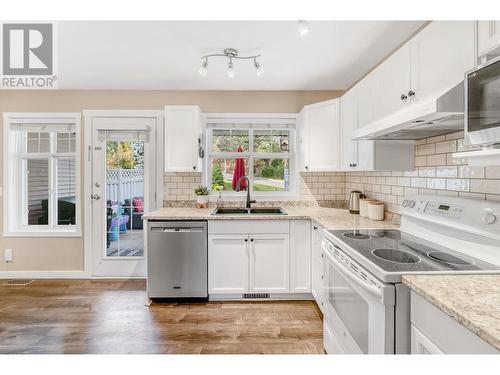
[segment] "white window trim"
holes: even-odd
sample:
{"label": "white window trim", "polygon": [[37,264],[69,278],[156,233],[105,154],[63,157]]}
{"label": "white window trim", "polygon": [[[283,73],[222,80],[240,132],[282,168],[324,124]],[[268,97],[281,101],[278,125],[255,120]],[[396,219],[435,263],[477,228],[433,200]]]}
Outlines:
{"label": "white window trim", "polygon": [[[203,177],[203,182],[207,187],[211,182],[211,175],[210,160],[214,157],[241,157],[241,153],[211,153],[211,132],[210,128],[207,124],[215,123],[231,125],[231,129],[246,130],[250,128],[243,126],[248,123],[272,125],[272,129],[285,129],[285,124],[290,131],[290,136],[291,140],[289,153],[276,154],[270,153],[252,153],[252,158],[249,158],[248,168],[250,172],[251,165],[250,160],[258,158],[289,158],[292,172],[289,176],[290,180],[290,190],[287,192],[277,192],[273,193],[265,192],[254,192],[252,188],[250,191],[251,196],[259,201],[287,201],[300,199],[300,185],[298,155],[298,137],[297,120],[298,114],[294,113],[206,113],[204,116],[203,126],[205,131],[206,156],[204,160],[205,165]],[[221,196],[224,200],[231,201],[240,201],[246,197],[247,191],[241,192],[222,192]],[[209,199],[214,202],[218,197],[220,193],[209,190]],[[252,137],[249,138],[249,149],[252,149]]]}
{"label": "white window trim", "polygon": [[[3,113],[4,141],[4,149],[3,153],[4,161],[4,170],[3,177],[4,185],[3,208],[3,219],[4,223],[3,234],[4,237],[82,237],[81,224],[81,175],[80,171],[81,159],[81,114],[72,112],[38,113],[27,112],[29,113]],[[22,226],[17,223],[13,223],[10,219],[12,210],[19,209],[19,199],[14,192],[18,178],[10,179],[9,174],[10,167],[13,163],[18,154],[14,154],[12,147],[9,143],[9,139],[11,135],[11,123],[34,123],[41,124],[45,123],[53,125],[58,124],[65,125],[70,123],[75,125],[76,141],[76,157],[75,166],[76,170],[75,191],[75,225],[69,226],[42,227],[36,226]],[[20,172],[18,167],[16,173]],[[59,155],[63,157],[64,153]]]}

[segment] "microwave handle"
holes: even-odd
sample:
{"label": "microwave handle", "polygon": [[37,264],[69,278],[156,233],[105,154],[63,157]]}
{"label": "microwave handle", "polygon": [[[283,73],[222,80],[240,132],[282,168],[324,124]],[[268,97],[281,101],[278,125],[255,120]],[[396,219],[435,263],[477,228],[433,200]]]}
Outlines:
{"label": "microwave handle", "polygon": [[382,300],[383,295],[381,291],[377,288],[373,286],[368,285],[363,281],[354,275],[349,271],[338,261],[331,255],[330,250],[327,245],[323,242],[322,246],[329,261],[331,261],[342,274],[349,278],[349,279],[368,292],[373,295]]}

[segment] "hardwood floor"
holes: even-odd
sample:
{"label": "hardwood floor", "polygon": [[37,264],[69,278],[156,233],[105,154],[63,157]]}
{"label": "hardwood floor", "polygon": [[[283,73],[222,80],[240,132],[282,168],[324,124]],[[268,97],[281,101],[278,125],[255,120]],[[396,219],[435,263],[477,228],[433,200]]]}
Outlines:
{"label": "hardwood floor", "polygon": [[191,353],[195,354],[214,353],[250,354],[323,353],[322,334],[322,320],[313,301],[275,302],[216,302],[189,304],[155,303],[146,307],[145,281],[138,280],[38,280],[26,287],[2,286],[4,280],[0,280],[0,353]]}

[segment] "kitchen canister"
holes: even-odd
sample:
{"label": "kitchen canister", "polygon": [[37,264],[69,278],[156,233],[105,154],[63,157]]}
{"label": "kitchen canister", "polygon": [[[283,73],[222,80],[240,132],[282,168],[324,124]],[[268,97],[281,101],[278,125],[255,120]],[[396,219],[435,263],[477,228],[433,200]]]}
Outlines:
{"label": "kitchen canister", "polygon": [[376,220],[384,220],[384,203],[379,201],[372,201],[368,202],[368,215],[369,219]]}
{"label": "kitchen canister", "polygon": [[376,200],[365,198],[363,198],[359,200],[359,213],[361,217],[368,217],[368,203],[371,202],[376,201]]}

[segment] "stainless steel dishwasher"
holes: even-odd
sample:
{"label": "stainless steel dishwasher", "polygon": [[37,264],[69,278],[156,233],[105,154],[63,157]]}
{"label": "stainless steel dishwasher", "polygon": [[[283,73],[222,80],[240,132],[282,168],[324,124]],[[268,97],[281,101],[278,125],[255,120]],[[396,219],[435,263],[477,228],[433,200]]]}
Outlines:
{"label": "stainless steel dishwasher", "polygon": [[181,221],[177,222],[165,221],[148,221],[147,234],[148,260],[148,277],[147,286],[149,298],[208,298],[208,269],[207,230],[207,221]]}

